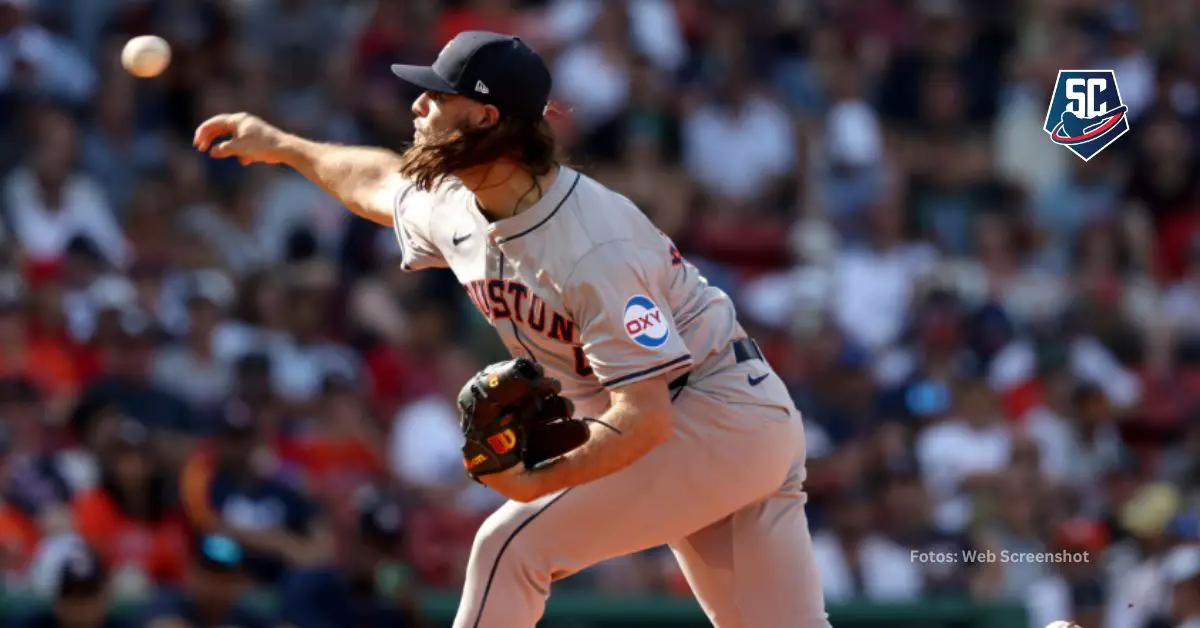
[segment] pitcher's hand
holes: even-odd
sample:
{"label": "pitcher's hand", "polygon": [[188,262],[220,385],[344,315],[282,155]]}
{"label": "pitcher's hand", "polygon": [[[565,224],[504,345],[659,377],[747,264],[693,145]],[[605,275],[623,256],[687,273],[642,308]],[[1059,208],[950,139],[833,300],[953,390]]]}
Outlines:
{"label": "pitcher's hand", "polygon": [[280,130],[257,117],[246,113],[218,115],[203,122],[196,130],[193,145],[200,151],[209,153],[212,157],[221,158],[236,157],[244,166],[254,163],[275,164],[282,163],[284,154],[282,143],[286,135]]}

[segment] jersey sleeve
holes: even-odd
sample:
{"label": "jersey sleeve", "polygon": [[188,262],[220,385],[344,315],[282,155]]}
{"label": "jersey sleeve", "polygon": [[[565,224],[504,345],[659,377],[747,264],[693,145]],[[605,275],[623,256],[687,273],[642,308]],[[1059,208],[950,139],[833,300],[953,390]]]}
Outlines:
{"label": "jersey sleeve", "polygon": [[669,258],[660,252],[649,252],[629,242],[615,242],[601,245],[584,256],[576,265],[563,287],[564,303],[579,327],[582,349],[599,383],[609,389],[689,368],[694,363],[688,348],[679,333],[668,304],[664,287]]}
{"label": "jersey sleeve", "polygon": [[429,268],[444,268],[448,265],[435,243],[432,235],[434,195],[417,189],[409,180],[397,176],[386,186],[385,197],[391,205],[393,216],[393,224],[401,254],[401,266],[406,270],[419,270]]}

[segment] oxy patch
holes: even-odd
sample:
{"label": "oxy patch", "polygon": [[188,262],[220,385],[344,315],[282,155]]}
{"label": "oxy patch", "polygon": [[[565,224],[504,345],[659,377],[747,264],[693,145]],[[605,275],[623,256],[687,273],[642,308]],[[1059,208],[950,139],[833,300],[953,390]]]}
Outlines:
{"label": "oxy patch", "polygon": [[663,312],[650,298],[644,295],[635,295],[627,301],[624,311],[623,321],[625,329],[630,338],[643,347],[654,348],[662,346],[668,339],[670,335],[670,329]]}

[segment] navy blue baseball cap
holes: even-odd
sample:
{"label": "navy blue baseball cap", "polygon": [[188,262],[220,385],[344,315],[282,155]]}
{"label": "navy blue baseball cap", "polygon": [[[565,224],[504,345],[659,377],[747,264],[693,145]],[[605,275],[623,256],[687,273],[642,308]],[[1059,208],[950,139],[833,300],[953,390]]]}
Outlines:
{"label": "navy blue baseball cap", "polygon": [[398,77],[424,90],[461,95],[497,107],[501,114],[531,120],[541,120],[548,104],[552,85],[551,74],[543,59],[518,37],[487,31],[464,31],[455,36],[442,50],[432,66],[393,65],[391,69]]}

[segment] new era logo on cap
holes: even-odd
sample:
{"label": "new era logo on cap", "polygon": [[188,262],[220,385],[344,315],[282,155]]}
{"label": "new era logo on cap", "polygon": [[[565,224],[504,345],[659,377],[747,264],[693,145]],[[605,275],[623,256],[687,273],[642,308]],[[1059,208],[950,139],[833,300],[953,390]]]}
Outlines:
{"label": "new era logo on cap", "polygon": [[477,81],[475,87],[475,91],[482,94],[487,94],[491,92],[486,85],[481,81]]}

